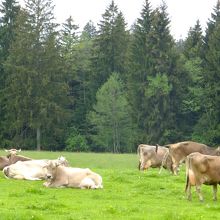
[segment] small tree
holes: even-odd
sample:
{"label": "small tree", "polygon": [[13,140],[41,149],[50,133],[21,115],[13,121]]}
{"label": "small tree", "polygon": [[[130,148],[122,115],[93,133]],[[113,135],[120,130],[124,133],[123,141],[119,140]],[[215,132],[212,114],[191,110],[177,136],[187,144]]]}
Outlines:
{"label": "small tree", "polygon": [[94,110],[89,113],[88,118],[89,122],[94,126],[95,134],[91,137],[95,143],[99,148],[99,150],[110,151],[115,153],[120,152],[126,152],[131,151],[131,146],[132,142],[131,137],[131,121],[129,107],[127,100],[126,95],[123,91],[123,86],[121,82],[117,73],[113,73],[108,80],[98,91],[96,95],[97,102],[93,108]]}

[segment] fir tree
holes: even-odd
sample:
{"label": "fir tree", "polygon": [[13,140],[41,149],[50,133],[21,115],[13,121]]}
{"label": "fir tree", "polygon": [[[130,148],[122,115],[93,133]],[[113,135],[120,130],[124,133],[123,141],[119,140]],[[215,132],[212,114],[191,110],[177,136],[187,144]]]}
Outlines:
{"label": "fir tree", "polygon": [[220,55],[220,48],[219,44],[220,34],[220,2],[218,1],[213,13],[211,15],[211,20],[209,20],[208,27],[206,31],[203,57],[205,58],[203,63],[204,67],[204,72],[203,76],[204,80],[204,94],[203,101],[204,105],[203,106],[204,110],[202,115],[195,129],[194,136],[200,137],[202,141],[211,145],[219,144],[220,138],[219,132],[220,130],[219,122],[220,116],[220,94],[220,69],[219,65]]}
{"label": "fir tree", "polygon": [[9,126],[8,131],[12,140],[15,145],[26,146],[32,149],[36,144],[39,151],[43,147],[46,149],[56,149],[60,142],[63,135],[67,113],[65,109],[67,93],[67,86],[63,78],[60,56],[56,41],[57,35],[55,30],[56,24],[54,23],[52,2],[43,0],[41,1],[28,0],[26,3],[26,9],[20,13],[17,23],[15,42],[12,45],[9,56],[5,64],[5,67],[8,74],[6,91],[7,93],[7,109],[9,121]]}

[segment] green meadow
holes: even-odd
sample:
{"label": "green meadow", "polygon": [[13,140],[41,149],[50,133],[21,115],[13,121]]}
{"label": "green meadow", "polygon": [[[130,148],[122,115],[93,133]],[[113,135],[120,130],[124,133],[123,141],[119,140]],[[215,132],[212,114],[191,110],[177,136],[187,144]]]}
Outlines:
{"label": "green meadow", "polygon": [[[167,220],[174,220],[179,219],[183,220],[212,219],[220,219],[220,194],[218,202],[212,202],[212,187],[203,185],[202,190],[205,200],[202,204],[199,200],[193,188],[192,202],[187,201],[184,194],[185,182],[185,178],[184,165],[181,169],[179,176],[173,176],[164,169],[159,176],[158,169],[151,169],[146,172],[141,172],[137,170],[138,157],[134,154],[111,154],[81,153],[23,151],[22,155],[28,156],[37,159],[49,158],[54,159],[61,155],[65,156],[72,166],[79,167],[88,167],[99,174],[103,177],[104,189],[98,190],[84,190],[68,188],[56,189],[58,188],[46,188],[42,185],[44,181],[33,181],[6,179],[2,173],[0,173],[0,219],[3,220],[28,220],[32,219],[41,220],[47,219],[52,220],[70,220],[87,219],[91,220],[108,219],[129,219],[134,220],[143,219],[152,220],[156,219]],[[1,155],[5,155],[4,151],[0,151]]]}

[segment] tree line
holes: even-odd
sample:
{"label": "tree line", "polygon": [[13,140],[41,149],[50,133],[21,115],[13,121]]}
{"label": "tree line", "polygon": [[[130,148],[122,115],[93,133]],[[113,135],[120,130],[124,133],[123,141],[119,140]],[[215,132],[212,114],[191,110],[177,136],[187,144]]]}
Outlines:
{"label": "tree line", "polygon": [[132,26],[128,28],[123,14],[113,0],[102,14],[102,18],[96,26],[91,20],[85,26],[81,32],[71,16],[62,24],[57,24],[54,15],[54,5],[52,0],[26,0],[23,9],[16,0],[3,0],[0,7],[0,147],[19,147],[25,149],[112,152],[135,152],[139,143],[154,144],[166,144],[186,140],[193,140],[215,146],[220,143],[220,5],[218,1],[207,23],[207,27],[204,35],[199,21],[192,25],[185,40],[175,41],[169,31],[170,22],[166,4],[164,2],[154,10],[149,0],[144,0],[142,9],[139,16]]}

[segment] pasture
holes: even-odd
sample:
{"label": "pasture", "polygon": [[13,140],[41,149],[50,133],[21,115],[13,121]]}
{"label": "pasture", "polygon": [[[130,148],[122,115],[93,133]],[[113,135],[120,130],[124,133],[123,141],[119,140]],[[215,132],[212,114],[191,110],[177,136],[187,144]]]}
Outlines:
{"label": "pasture", "polygon": [[[190,202],[185,199],[184,189],[185,187],[185,174],[184,167],[182,167],[179,176],[173,176],[164,169],[159,176],[158,169],[151,169],[146,172],[141,172],[137,170],[137,165],[138,159],[136,154],[115,154],[76,153],[60,152],[45,152],[23,151],[22,155],[38,159],[45,158],[54,159],[61,155],[65,156],[72,166],[79,167],[88,167],[99,174],[103,177],[104,189],[100,190],[84,190],[67,188],[63,189],[46,188],[42,186],[43,181],[34,181],[6,179],[2,173],[0,173],[0,219],[7,220],[28,220],[32,219],[41,220],[47,219],[58,220],[71,220],[86,219],[90,220],[113,219],[127,219],[135,220],[148,219],[152,220],[156,219],[171,220],[182,219],[180,220],[215,219],[220,219],[220,193],[218,193],[219,201],[215,202],[212,201],[212,187],[203,185],[202,190],[205,201],[200,203],[194,189],[192,191],[192,201]],[[0,151],[1,156],[6,154],[2,151]]]}

